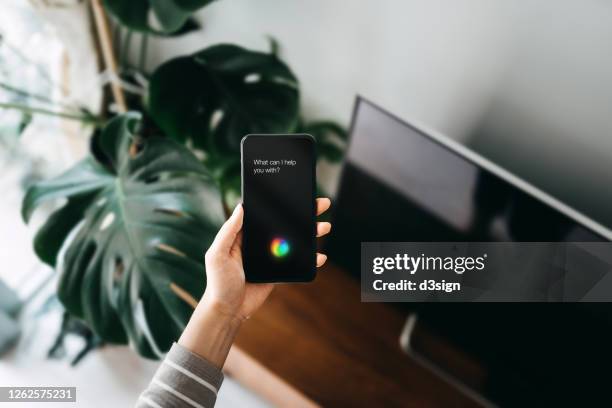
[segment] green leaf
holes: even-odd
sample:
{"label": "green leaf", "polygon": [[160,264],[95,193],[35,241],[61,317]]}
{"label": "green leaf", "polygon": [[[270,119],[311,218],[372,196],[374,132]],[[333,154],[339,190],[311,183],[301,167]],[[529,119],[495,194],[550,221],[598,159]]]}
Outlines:
{"label": "green leaf", "polygon": [[[128,340],[144,356],[155,357],[168,349],[181,333],[192,311],[186,300],[199,299],[205,288],[203,254],[224,219],[219,191],[200,162],[188,149],[167,138],[153,137],[141,140],[135,132],[139,124],[139,115],[131,113],[112,119],[100,135],[99,145],[109,164],[105,167],[92,159],[87,159],[55,179],[34,185],[27,192],[23,208],[24,217],[28,219],[35,207],[45,200],[61,197],[69,198],[64,207],[50,217],[37,236],[36,245],[43,249],[36,251],[47,263],[57,254],[55,244],[49,240],[64,241],[65,250],[57,266],[60,275],[58,296],[70,313],[84,320],[103,341],[122,344]],[[136,152],[129,147],[137,141],[140,149]]]}
{"label": "green leaf", "polygon": [[311,134],[317,140],[317,146],[318,156],[326,159],[331,162],[338,162],[342,160],[347,144],[348,135],[345,129],[337,123],[330,121],[318,121],[305,124],[300,124],[299,129],[299,133],[304,133]]}
{"label": "green leaf", "polygon": [[104,3],[107,10],[124,25],[133,30],[145,32],[149,32],[162,35],[168,35],[189,31],[186,27],[193,28],[193,21],[190,21],[190,16],[199,9],[209,4],[215,0],[105,0]]}
{"label": "green leaf", "polygon": [[201,29],[202,27],[198,21],[192,18],[189,18],[182,27],[178,30],[174,32],[166,34],[166,36],[171,37],[176,37],[187,34],[191,32],[197,31]]}
{"label": "green leaf", "polygon": [[71,197],[65,205],[50,215],[46,222],[38,231],[34,239],[34,248],[37,255],[41,260],[51,266],[56,266],[57,256],[64,241],[70,232],[82,218],[85,210],[90,205],[95,194],[83,194]]}
{"label": "green leaf", "polygon": [[174,59],[160,66],[153,74],[150,84],[148,110],[158,125],[169,136],[180,142],[191,140],[195,146],[205,150],[208,154],[226,157],[237,157],[240,141],[244,135],[251,133],[285,133],[294,131],[297,124],[299,108],[299,95],[297,79],[286,65],[273,54],[252,51],[233,45],[222,44],[205,49],[193,55]]}
{"label": "green leaf", "polygon": [[29,126],[33,119],[33,115],[31,113],[27,112],[22,112],[22,116],[17,131],[17,132],[20,137],[28,126]]}
{"label": "green leaf", "polygon": [[22,216],[24,221],[28,222],[35,208],[43,202],[51,199],[65,197],[97,191],[107,184],[112,178],[105,168],[89,157],[56,178],[38,183],[29,188],[27,191],[22,204]]}

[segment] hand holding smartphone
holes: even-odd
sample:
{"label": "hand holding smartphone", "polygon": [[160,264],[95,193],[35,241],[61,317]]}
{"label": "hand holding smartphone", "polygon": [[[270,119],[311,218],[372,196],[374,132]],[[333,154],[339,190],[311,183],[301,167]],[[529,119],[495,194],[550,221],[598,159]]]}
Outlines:
{"label": "hand holding smartphone", "polygon": [[242,252],[246,280],[250,282],[303,282],[312,281],[316,275],[316,211],[315,192],[316,188],[315,151],[315,142],[312,136],[304,134],[294,135],[248,135],[243,138],[241,144],[242,180],[242,191],[244,214]]}

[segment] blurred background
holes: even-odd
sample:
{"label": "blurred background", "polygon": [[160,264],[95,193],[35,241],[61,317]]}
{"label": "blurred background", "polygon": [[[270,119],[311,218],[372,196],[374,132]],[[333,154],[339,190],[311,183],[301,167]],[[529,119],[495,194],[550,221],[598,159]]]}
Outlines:
{"label": "blurred background", "polygon": [[[101,346],[87,328],[67,318],[55,292],[57,277],[52,267],[41,262],[32,248],[35,233],[58,204],[46,202],[26,226],[20,214],[25,189],[34,182],[56,176],[87,155],[98,117],[106,118],[117,113],[117,101],[109,97],[109,85],[119,83],[128,99],[128,107],[147,110],[147,91],[152,73],[163,63],[215,44],[232,43],[251,50],[268,53],[271,37],[278,42],[278,54],[299,81],[300,118],[310,121],[331,121],[344,130],[350,127],[357,94],[403,120],[421,125],[463,145],[609,229],[612,225],[612,120],[609,113],[612,103],[612,4],[599,0],[537,0],[526,3],[484,0],[384,0],[351,2],[335,0],[281,1],[218,0],[194,12],[192,17],[201,27],[178,36],[147,36],[120,24],[116,15],[108,13],[119,71],[109,70],[101,52],[89,1],[53,0],[4,0],[0,12],[0,186],[4,194],[0,204],[0,280],[0,302],[5,310],[0,318],[0,384],[5,385],[77,384],[83,406],[131,405],[158,365],[121,346]],[[220,393],[219,406],[262,406],[277,404],[230,377]],[[351,143],[351,139],[336,143],[340,157],[323,155],[318,165],[320,188],[332,194],[339,190],[343,165],[340,159]],[[584,318],[566,310],[538,309],[538,319],[560,319],[563,314]],[[441,404],[426,385],[416,401],[429,405]],[[323,392],[300,389],[307,397],[334,405]],[[598,321],[589,326],[593,333],[609,333],[609,327]],[[476,399],[476,405],[489,404],[493,394],[484,392],[485,400]],[[367,134],[375,143],[384,127]],[[106,400],[99,400],[99,387],[107,389]],[[388,334],[390,338],[399,338],[400,332]],[[408,313],[401,309],[401,323]],[[269,319],[280,318],[271,311]],[[520,308],[521,315],[532,311]]]}
{"label": "blurred background", "polygon": [[[329,116],[348,124],[355,94],[361,94],[402,118],[415,120],[465,144],[606,225],[612,225],[610,181],[610,162],[612,147],[609,108],[612,102],[612,82],[606,73],[612,68],[608,50],[612,31],[612,6],[602,1],[556,1],[542,0],[521,4],[498,1],[365,1],[350,5],[335,1],[285,2],[281,3],[270,0],[256,5],[237,1],[230,4],[214,4],[207,12],[207,37],[212,43],[228,40],[258,48],[264,48],[267,34],[282,40],[283,53],[304,85],[303,105],[312,115]],[[168,40],[152,57],[153,63],[169,54],[198,49],[202,40],[194,35],[179,46]]]}

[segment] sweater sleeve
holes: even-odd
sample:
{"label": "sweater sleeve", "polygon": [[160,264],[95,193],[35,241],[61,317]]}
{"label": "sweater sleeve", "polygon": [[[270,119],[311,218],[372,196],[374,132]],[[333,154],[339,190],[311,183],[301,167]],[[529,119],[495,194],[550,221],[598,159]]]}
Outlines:
{"label": "sweater sleeve", "polygon": [[148,387],[140,396],[136,404],[136,408],[181,408],[186,407],[205,408],[214,407],[218,391],[223,380],[223,375],[221,371],[206,360],[175,343],[170,350],[161,364]]}

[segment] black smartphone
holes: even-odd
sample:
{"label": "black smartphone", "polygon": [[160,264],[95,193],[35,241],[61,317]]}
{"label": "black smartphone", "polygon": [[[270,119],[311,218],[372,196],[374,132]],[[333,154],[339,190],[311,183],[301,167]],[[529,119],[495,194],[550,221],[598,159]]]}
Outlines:
{"label": "black smartphone", "polygon": [[241,142],[242,186],[242,194],[244,213],[242,250],[244,268],[247,282],[303,282],[312,281],[316,274],[316,203],[315,199],[316,179],[316,153],[314,137],[306,134],[274,135],[251,134],[244,137]]}

